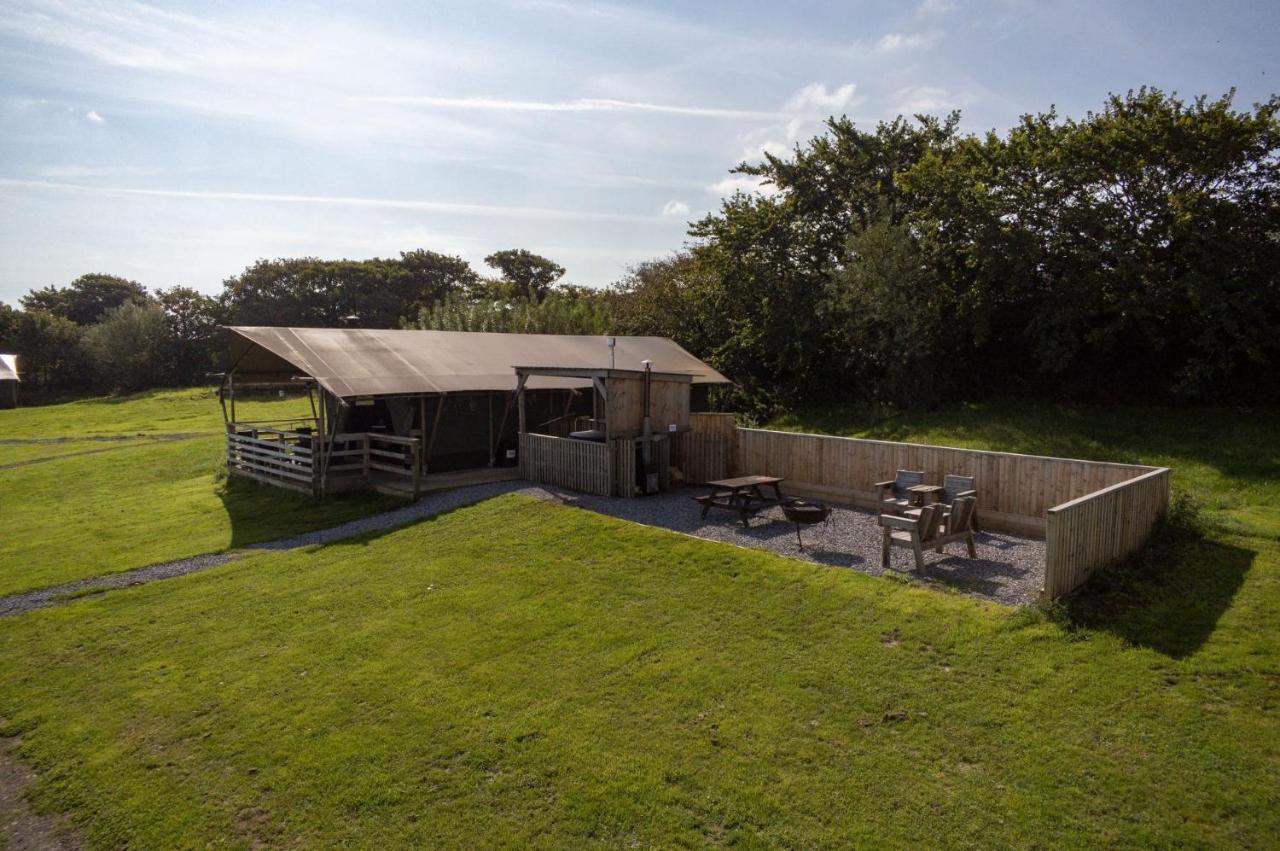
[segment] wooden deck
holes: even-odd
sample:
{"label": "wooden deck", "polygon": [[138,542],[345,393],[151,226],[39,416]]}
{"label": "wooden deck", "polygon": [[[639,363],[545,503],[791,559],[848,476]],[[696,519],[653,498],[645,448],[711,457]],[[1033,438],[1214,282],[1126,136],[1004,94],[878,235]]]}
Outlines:
{"label": "wooden deck", "polygon": [[[461,487],[521,479],[519,467],[494,467],[424,475],[420,479],[418,491],[420,495]],[[393,476],[384,477],[379,474],[371,474],[369,484],[377,492],[398,497],[413,498],[412,489],[403,477]]]}

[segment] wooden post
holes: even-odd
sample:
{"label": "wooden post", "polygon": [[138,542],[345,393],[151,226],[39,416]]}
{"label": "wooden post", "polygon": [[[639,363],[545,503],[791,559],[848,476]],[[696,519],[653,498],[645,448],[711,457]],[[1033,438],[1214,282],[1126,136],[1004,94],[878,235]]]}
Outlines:
{"label": "wooden post", "polygon": [[446,400],[447,394],[441,394],[437,399],[437,406],[428,442],[427,441],[423,463],[430,465],[432,452]]}
{"label": "wooden post", "polygon": [[486,398],[488,426],[488,446],[490,450],[490,467],[494,466],[494,431],[492,395],[487,393]]}
{"label": "wooden post", "polygon": [[[427,398],[425,394],[420,394],[419,399],[420,414],[419,418],[420,426],[420,436],[425,436],[426,428],[427,402]],[[429,459],[423,458],[424,463]]]}
{"label": "wooden post", "polygon": [[234,372],[228,374],[227,379],[231,402],[231,421],[236,423],[235,395],[234,390]]}
{"label": "wooden post", "polygon": [[415,441],[412,446],[413,462],[412,467],[413,474],[412,478],[413,496],[414,501],[418,500],[420,496],[421,478],[421,445],[420,441]]}
{"label": "wooden post", "polygon": [[519,433],[527,433],[525,396],[525,386],[527,379],[527,375],[521,374],[518,381],[517,392],[518,416],[518,429]]}

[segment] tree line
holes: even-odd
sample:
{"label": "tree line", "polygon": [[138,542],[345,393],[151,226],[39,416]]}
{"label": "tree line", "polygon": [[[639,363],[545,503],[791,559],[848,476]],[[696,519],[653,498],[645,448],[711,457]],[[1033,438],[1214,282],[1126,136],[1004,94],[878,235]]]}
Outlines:
{"label": "tree line", "polygon": [[[1239,110],[1233,94],[1189,101],[1148,88],[1109,97],[1101,109],[1074,120],[1050,111],[1024,117],[1006,133],[963,134],[959,115],[900,117],[863,130],[846,118],[831,118],[821,134],[784,155],[738,165],[733,171],[760,180],[762,191],[737,193],[690,227],[688,243],[673,255],[640,264],[607,289],[562,284],[563,267],[522,249],[498,252],[485,259],[498,275],[480,276],[462,259],[419,250],[393,260],[323,261],[312,259],[261,261],[227,282],[216,299],[181,287],[149,294],[131,282],[89,275],[65,289],[34,290],[20,309],[0,308],[0,345],[15,348],[41,377],[55,385],[100,373],[101,387],[159,380],[190,383],[215,367],[221,351],[214,329],[218,323],[660,335],[673,338],[736,380],[735,406],[761,412],[799,405],[856,400],[914,407],[995,394],[1102,400],[1275,401],[1280,398],[1275,327],[1280,323],[1280,97]],[[125,384],[126,352],[162,359],[163,369],[136,370],[136,382]]]}

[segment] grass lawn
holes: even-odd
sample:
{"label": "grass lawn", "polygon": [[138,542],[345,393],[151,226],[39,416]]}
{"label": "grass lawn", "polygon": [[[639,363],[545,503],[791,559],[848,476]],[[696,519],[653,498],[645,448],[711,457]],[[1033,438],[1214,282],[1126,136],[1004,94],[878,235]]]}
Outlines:
{"label": "grass lawn", "polygon": [[[0,623],[0,715],[42,777],[33,791],[39,807],[71,812],[93,844],[105,847],[527,845],[946,845],[950,846],[1267,845],[1280,833],[1280,681],[1275,633],[1280,547],[1258,545],[1234,603],[1193,651],[1171,654],[1107,627],[1074,630],[1042,615],[668,533],[510,495],[381,536],[293,553],[261,554],[205,573],[85,600]],[[1180,561],[1167,567],[1176,576],[1199,569]]]}
{"label": "grass lawn", "polygon": [[[214,388],[188,388],[184,389],[149,391],[133,395],[92,398],[56,404],[0,411],[0,438],[58,438],[111,435],[198,433],[219,434],[223,432],[222,412]],[[306,397],[292,397],[284,400],[250,400],[237,402],[237,417],[242,420],[284,419],[310,415],[310,407]]]}
{"label": "grass lawn", "polygon": [[[57,436],[75,433],[118,434],[208,431],[211,436],[185,440],[70,441],[0,445],[0,465],[43,459],[40,463],[0,470],[0,595],[24,591],[322,528],[401,504],[388,498],[358,493],[323,501],[237,479],[224,481],[222,422],[216,401],[208,391],[159,391],[119,400],[95,400],[0,412],[0,430],[10,439],[27,435]],[[298,399],[245,405],[256,417],[280,417],[297,413]]]}
{"label": "grass lawn", "polygon": [[147,438],[130,438],[117,441],[86,441],[70,440],[54,442],[41,442],[0,444],[0,468],[60,457],[66,457],[90,452],[97,453],[111,451],[133,445],[139,445],[146,442]]}

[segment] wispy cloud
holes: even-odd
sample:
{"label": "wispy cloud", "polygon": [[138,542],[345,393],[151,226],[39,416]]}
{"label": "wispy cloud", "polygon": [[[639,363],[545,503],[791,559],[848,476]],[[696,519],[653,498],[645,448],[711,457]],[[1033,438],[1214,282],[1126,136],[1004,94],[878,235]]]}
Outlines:
{"label": "wispy cloud", "polygon": [[90,110],[86,112],[85,117],[88,121],[95,123],[104,123],[105,119],[95,110]]}
{"label": "wispy cloud", "polygon": [[371,96],[351,99],[362,103],[378,103],[454,110],[557,113],[616,112],[643,112],[698,117],[758,120],[779,118],[786,114],[781,112],[717,107],[651,103],[603,98],[583,98],[564,101],[542,101],[481,97],[401,96]]}
{"label": "wispy cloud", "polygon": [[851,82],[828,91],[825,84],[814,82],[803,87],[787,102],[787,109],[792,112],[804,112],[815,111],[830,113],[844,109],[863,100],[855,97],[856,86]]}
{"label": "wispy cloud", "polygon": [[900,51],[926,49],[935,45],[941,40],[942,34],[938,31],[921,33],[911,33],[907,34],[895,32],[885,34],[876,43],[876,50],[883,53],[887,53]]}
{"label": "wispy cloud", "polygon": [[670,200],[662,207],[662,215],[668,217],[676,217],[687,216],[690,212],[690,207],[687,203],[677,200]]}
{"label": "wispy cloud", "polygon": [[57,192],[82,193],[113,196],[281,204],[376,208],[487,217],[517,217],[558,220],[595,221],[613,221],[643,224],[667,224],[661,216],[627,214],[538,207],[450,202],[446,201],[348,196],[334,196],[216,191],[179,190],[97,186],[50,181],[0,178],[0,187]]}

